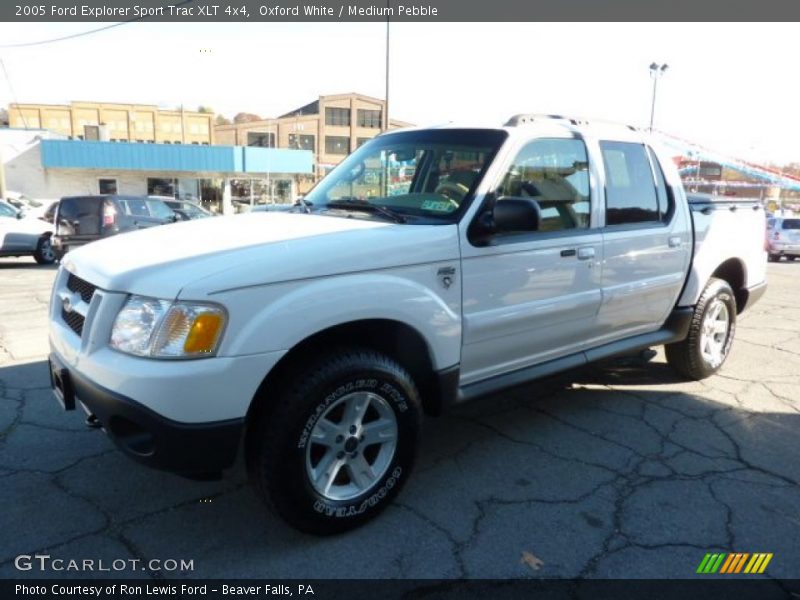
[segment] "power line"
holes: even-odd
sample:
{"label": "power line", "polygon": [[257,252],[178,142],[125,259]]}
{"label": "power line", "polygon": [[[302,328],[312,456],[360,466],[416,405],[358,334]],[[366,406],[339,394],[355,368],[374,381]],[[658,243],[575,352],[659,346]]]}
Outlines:
{"label": "power line", "polygon": [[[25,42],[10,44],[0,44],[0,48],[15,48],[36,46],[59,42],[77,38],[107,30],[127,24],[144,20],[150,18],[149,16],[141,16],[124,21],[112,24],[91,30],[59,37],[31,42]],[[177,7],[192,3],[195,0],[185,0],[174,5]]]}

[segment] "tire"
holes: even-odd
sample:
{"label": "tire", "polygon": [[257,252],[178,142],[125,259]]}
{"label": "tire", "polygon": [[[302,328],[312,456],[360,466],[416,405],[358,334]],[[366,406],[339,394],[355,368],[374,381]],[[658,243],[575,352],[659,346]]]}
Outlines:
{"label": "tire", "polygon": [[778,255],[772,254],[768,254],[768,262],[777,262],[780,260],[780,256]]}
{"label": "tire", "polygon": [[57,258],[56,253],[52,245],[52,241],[49,235],[40,238],[37,244],[37,248],[34,252],[33,256],[38,264],[47,265],[53,264]]}
{"label": "tire", "polygon": [[736,314],[736,303],[733,291],[727,282],[720,279],[712,278],[703,292],[695,308],[687,337],[680,342],[666,345],[665,350],[667,361],[678,373],[692,380],[704,379],[719,371],[727,358],[735,336]]}
{"label": "tire", "polygon": [[[288,523],[302,531],[319,535],[333,534],[352,529],[373,518],[391,502],[410,475],[414,463],[422,412],[419,393],[409,374],[394,359],[369,349],[347,349],[327,356],[297,375],[294,381],[252,425],[246,446],[248,468],[251,480],[266,502]],[[381,442],[368,445],[370,438]]]}
{"label": "tire", "polygon": [[787,255],[786,257],[788,261],[794,261],[797,257],[793,255]]}

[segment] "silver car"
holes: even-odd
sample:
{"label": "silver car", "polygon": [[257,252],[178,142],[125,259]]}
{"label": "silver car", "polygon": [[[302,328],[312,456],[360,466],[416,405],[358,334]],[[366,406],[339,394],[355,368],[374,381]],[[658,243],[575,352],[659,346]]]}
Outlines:
{"label": "silver car", "polygon": [[0,257],[9,256],[32,256],[40,264],[50,264],[54,262],[56,257],[51,244],[52,226],[38,219],[24,217],[23,213],[12,205],[4,201],[0,201]]}
{"label": "silver car", "polygon": [[783,255],[789,260],[794,260],[796,257],[800,257],[800,218],[772,217],[767,220],[767,243],[768,259],[773,262],[779,261]]}

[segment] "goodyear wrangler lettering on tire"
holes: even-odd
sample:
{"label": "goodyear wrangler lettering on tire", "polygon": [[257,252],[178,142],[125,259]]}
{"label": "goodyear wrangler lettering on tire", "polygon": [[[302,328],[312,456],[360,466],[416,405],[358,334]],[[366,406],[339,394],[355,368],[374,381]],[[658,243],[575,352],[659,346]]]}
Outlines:
{"label": "goodyear wrangler lettering on tire", "polygon": [[327,516],[340,518],[343,517],[352,517],[364,513],[368,508],[373,507],[381,500],[385,498],[389,491],[397,484],[402,472],[402,468],[398,466],[393,471],[391,475],[386,481],[383,486],[357,507],[354,505],[347,507],[340,507],[330,506],[319,500],[314,503],[314,510]]}
{"label": "goodyear wrangler lettering on tire", "polygon": [[252,439],[248,445],[248,465],[251,477],[264,498],[289,523],[303,531],[319,534],[337,533],[356,527],[375,516],[392,502],[413,468],[422,410],[418,391],[408,372],[392,358],[371,349],[337,349],[298,370],[293,386],[289,384],[253,427]]}

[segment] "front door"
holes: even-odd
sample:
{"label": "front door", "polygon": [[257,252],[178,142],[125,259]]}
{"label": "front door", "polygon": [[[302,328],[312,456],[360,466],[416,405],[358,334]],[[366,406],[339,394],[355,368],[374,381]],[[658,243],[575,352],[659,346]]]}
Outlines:
{"label": "front door", "polygon": [[542,211],[538,230],[514,232],[494,236],[482,245],[467,242],[462,245],[463,295],[463,340],[461,370],[461,386],[579,351],[594,331],[601,295],[602,233],[596,228],[586,147],[581,139],[536,139],[523,146],[507,168],[493,195],[499,204],[509,197],[534,198]]}

